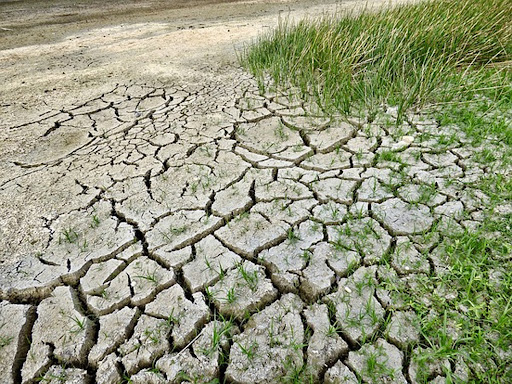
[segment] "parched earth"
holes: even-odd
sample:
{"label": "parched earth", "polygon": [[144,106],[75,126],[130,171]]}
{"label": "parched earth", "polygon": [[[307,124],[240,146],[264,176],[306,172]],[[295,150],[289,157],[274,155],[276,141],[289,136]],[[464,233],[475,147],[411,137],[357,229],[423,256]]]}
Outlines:
{"label": "parched earth", "polygon": [[[52,98],[50,107],[39,106],[15,123],[16,104],[1,133],[13,147],[3,153],[0,174],[1,237],[0,292],[0,375],[2,383],[163,383],[196,382],[268,383],[293,380],[300,372],[325,383],[422,383],[414,357],[424,349],[415,316],[404,297],[393,288],[399,282],[414,285],[423,278],[439,276],[447,267],[437,245],[444,232],[478,226],[487,196],[472,185],[487,172],[486,166],[472,159],[474,149],[457,127],[443,128],[423,114],[413,115],[400,128],[391,124],[395,111],[390,107],[373,119],[323,118],[317,109],[290,92],[260,91],[254,78],[233,65],[207,74],[142,83],[129,80],[86,90],[89,98]],[[428,379],[441,384],[448,369],[464,378],[468,367],[442,360],[428,365]]]}

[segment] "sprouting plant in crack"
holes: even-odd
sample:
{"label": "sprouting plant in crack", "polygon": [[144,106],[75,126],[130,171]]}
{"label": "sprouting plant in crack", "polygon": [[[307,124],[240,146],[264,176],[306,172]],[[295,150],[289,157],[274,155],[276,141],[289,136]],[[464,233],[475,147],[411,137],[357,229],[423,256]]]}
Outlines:
{"label": "sprouting plant in crack", "polygon": [[325,329],[325,335],[328,337],[333,337],[337,335],[341,330],[341,328],[338,324],[337,321],[334,325],[330,323],[327,329]]}
{"label": "sprouting plant in crack", "polygon": [[365,311],[371,320],[371,324],[373,325],[378,324],[380,320],[376,310],[375,304],[373,300],[373,296],[369,296],[369,297],[365,305]]}
{"label": "sprouting plant in crack", "polygon": [[402,163],[402,159],[401,158],[396,152],[390,150],[386,150],[379,153],[379,160],[391,162]]}
{"label": "sprouting plant in crack", "polygon": [[434,182],[433,184],[421,184],[419,187],[419,195],[416,202],[425,204],[429,202],[436,194],[437,192],[437,188]]}
{"label": "sprouting plant in crack", "polygon": [[259,346],[258,342],[254,340],[253,341],[244,345],[240,344],[242,343],[237,343],[242,353],[246,356],[249,361],[253,360],[256,356],[256,352]]}
{"label": "sprouting plant in crack", "polygon": [[230,338],[233,326],[233,323],[231,319],[226,319],[221,316],[220,322],[215,322],[213,328],[210,348],[203,350],[203,353],[208,356],[216,352],[221,352],[221,356],[222,354],[221,347],[221,343],[225,340]]}
{"label": "sprouting plant in crack", "polygon": [[121,383],[124,384],[132,384],[133,382],[133,381],[130,376],[126,373],[123,373],[122,378],[122,379]]}
{"label": "sprouting plant in crack", "polygon": [[313,221],[311,227],[311,231],[314,232],[318,232],[323,230],[322,224],[316,221]]}
{"label": "sprouting plant in crack", "polygon": [[179,324],[179,318],[175,316],[174,317],[174,312],[175,308],[174,307],[171,309],[171,313],[167,316],[166,321],[166,322],[169,327],[175,324]]}
{"label": "sprouting plant in crack", "polygon": [[229,304],[230,304],[234,303],[237,299],[238,295],[237,295],[235,287],[231,287],[226,293],[226,296],[225,301]]}
{"label": "sprouting plant in crack", "polygon": [[256,270],[255,270],[251,272],[246,269],[242,263],[238,267],[239,272],[243,279],[252,291],[256,291],[257,290],[258,278],[258,274]]}
{"label": "sprouting plant in crack", "polygon": [[248,219],[250,215],[250,213],[248,211],[246,211],[241,213],[233,220],[236,222],[243,221],[241,220]]}
{"label": "sprouting plant in crack", "polygon": [[274,328],[274,320],[272,317],[270,324],[270,325],[267,331],[269,342],[269,346],[272,348],[281,344],[279,340],[276,336],[276,334]]}
{"label": "sprouting plant in crack", "polygon": [[42,383],[53,383],[56,381],[61,383],[65,383],[67,381],[68,377],[68,376],[65,370],[65,366],[62,366],[60,372],[56,373],[47,372],[44,376],[36,378],[36,381]]}
{"label": "sprouting plant in crack", "polygon": [[287,232],[287,237],[288,243],[292,245],[298,242],[300,239],[299,235],[297,233],[293,227],[290,227]]}
{"label": "sprouting plant in crack", "polygon": [[293,349],[294,351],[298,351],[302,350],[306,345],[307,347],[307,343],[297,341],[293,336],[293,327],[292,330],[292,336],[291,340],[289,344],[289,348]]}
{"label": "sprouting plant in crack", "polygon": [[73,244],[77,243],[79,239],[79,235],[78,234],[75,230],[71,228],[66,228],[68,229],[64,229],[59,237],[59,243],[60,245],[63,241],[69,243],[69,244]]}
{"label": "sprouting plant in crack", "polygon": [[217,268],[219,268],[218,275],[219,280],[221,281],[225,278],[226,274],[226,270],[223,268],[221,263],[219,263],[219,267]]}
{"label": "sprouting plant in crack", "polygon": [[160,341],[161,337],[161,333],[159,329],[151,329],[149,328],[144,330],[143,334],[148,341],[152,344],[158,344]]}
{"label": "sprouting plant in crack", "polygon": [[154,374],[163,379],[164,378],[164,374],[163,373],[156,365],[156,360],[154,360],[152,365],[151,368],[148,369],[148,372],[150,372]]}
{"label": "sprouting plant in crack", "polygon": [[76,315],[70,316],[72,315],[68,315],[67,317],[72,320],[74,324],[70,331],[70,333],[75,334],[79,333],[85,330],[86,324],[86,318],[80,318]]}
{"label": "sprouting plant in crack", "polygon": [[0,335],[0,350],[5,347],[9,345],[10,345],[14,338],[15,337],[6,336],[2,335],[1,337]]}
{"label": "sprouting plant in crack", "polygon": [[276,137],[283,141],[287,140],[289,136],[288,135],[285,131],[284,128],[285,128],[282,122],[279,122],[278,126],[275,130],[274,133]]}
{"label": "sprouting plant in crack", "polygon": [[184,233],[188,230],[188,227],[184,225],[184,226],[173,227],[171,226],[166,232],[160,231],[161,235],[168,241],[172,241],[175,237],[180,235]]}
{"label": "sprouting plant in crack", "polygon": [[89,244],[88,245],[87,239],[84,239],[82,243],[81,241],[78,245],[79,248],[81,252],[86,252],[88,248]]}
{"label": "sprouting plant in crack", "polygon": [[283,376],[279,378],[279,382],[283,383],[296,384],[310,384],[314,383],[314,379],[312,374],[308,372],[306,364],[298,364],[294,360],[292,356],[287,356],[284,365],[284,372]]}
{"label": "sprouting plant in crack", "polygon": [[297,144],[292,148],[293,152],[297,153],[300,152],[304,149],[304,146],[300,144]]}
{"label": "sprouting plant in crack", "polygon": [[157,285],[158,285],[159,278],[157,273],[157,269],[154,269],[154,270],[150,272],[149,270],[144,271],[142,270],[140,271],[144,274],[138,275],[136,275],[135,278],[142,279],[152,283],[152,284]]}
{"label": "sprouting plant in crack", "polygon": [[364,150],[360,149],[355,153],[355,156],[356,160],[361,161],[363,158],[363,151]]}
{"label": "sprouting plant in crack", "polygon": [[305,261],[303,262],[308,263],[311,259],[313,255],[311,251],[307,250],[304,250],[302,254],[299,256]]}
{"label": "sprouting plant in crack", "polygon": [[207,298],[210,302],[213,302],[215,299],[215,294],[211,289],[210,287],[205,287],[205,294]]}
{"label": "sprouting plant in crack", "polygon": [[394,374],[394,370],[387,366],[385,362],[380,362],[378,357],[383,357],[382,353],[376,352],[369,353],[366,357],[366,365],[365,370],[368,376],[374,380],[378,380],[381,376],[388,376],[393,378]]}
{"label": "sprouting plant in crack", "polygon": [[98,215],[97,214],[93,214],[91,220],[91,225],[90,223],[91,228],[95,228],[99,227],[100,223],[100,220]]}

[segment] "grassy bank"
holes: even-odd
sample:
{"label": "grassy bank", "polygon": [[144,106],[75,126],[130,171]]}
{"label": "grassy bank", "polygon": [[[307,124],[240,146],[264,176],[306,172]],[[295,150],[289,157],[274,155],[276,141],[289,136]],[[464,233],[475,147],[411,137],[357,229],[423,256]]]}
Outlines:
{"label": "grassy bank", "polygon": [[303,21],[294,26],[282,21],[276,30],[265,36],[244,55],[243,63],[256,77],[269,73],[278,86],[295,85],[306,95],[313,95],[326,112],[341,111],[346,113],[371,112],[383,104],[398,106],[400,114],[412,107],[441,102],[471,100],[476,91],[498,101],[507,97],[510,104],[511,89],[502,85],[510,82],[510,63],[512,52],[512,2],[505,0],[478,0],[446,1],[424,1],[415,5],[404,5],[379,11],[367,10],[357,14],[346,13],[336,17],[313,21]]}
{"label": "grassy bank", "polygon": [[[398,107],[397,125],[417,110],[431,114],[441,127],[455,125],[478,145],[491,138],[504,150],[500,154],[483,148],[477,160],[489,165],[489,173],[471,187],[479,190],[489,197],[483,209],[486,217],[478,228],[459,231],[434,231],[424,236],[441,235],[434,250],[442,255],[449,267],[441,273],[432,273],[413,288],[404,285],[395,288],[418,314],[422,337],[420,345],[427,352],[416,359],[427,366],[435,361],[449,361],[451,368],[443,369],[447,382],[503,383],[512,382],[512,216],[510,212],[497,213],[494,208],[512,203],[512,184],[506,172],[493,172],[496,167],[509,167],[512,162],[512,2],[508,0],[469,0],[453,1],[439,0],[351,14],[347,13],[320,20],[308,20],[292,25],[286,22],[248,48],[241,58],[243,65],[259,79],[262,88],[268,75],[277,88],[297,87],[303,98],[313,100],[327,114],[338,113],[359,116],[370,122],[386,107]],[[456,372],[462,366],[470,368],[468,378]],[[439,294],[446,291],[454,292],[453,296]],[[426,375],[421,382],[427,382],[433,378]]]}

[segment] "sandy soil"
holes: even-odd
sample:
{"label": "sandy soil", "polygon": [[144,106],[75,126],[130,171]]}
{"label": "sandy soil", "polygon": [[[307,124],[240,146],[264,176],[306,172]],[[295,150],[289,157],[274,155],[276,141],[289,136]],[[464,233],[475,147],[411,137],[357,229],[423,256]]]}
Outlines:
{"label": "sandy soil", "polygon": [[337,5],[329,2],[309,1],[296,2],[282,1],[278,2],[258,1],[215,4],[211,1],[174,2],[152,1],[138,2],[134,1],[98,2],[72,2],[60,0],[47,2],[17,1],[0,3],[0,77],[6,79],[0,91],[0,105],[3,125],[15,125],[33,117],[32,113],[25,117],[27,109],[36,114],[44,112],[46,105],[50,107],[60,106],[63,100],[83,99],[88,94],[100,91],[104,87],[129,80],[137,82],[158,81],[167,82],[179,78],[205,74],[205,68],[221,68],[236,61],[235,50],[276,23],[278,15],[291,15],[322,12],[325,8],[331,10]]}
{"label": "sandy soil", "polygon": [[61,108],[63,100],[71,102],[77,99],[83,99],[115,84],[129,81],[140,82],[169,82],[185,78],[199,80],[203,75],[211,76],[237,61],[235,52],[261,33],[276,25],[280,16],[292,18],[331,12],[340,7],[352,8],[366,4],[360,1],[339,2],[314,0],[288,1],[265,0],[220,2],[214,0],[144,1],[74,1],[64,0],[42,1],[19,1],[0,1],[0,78],[4,79],[0,93],[0,127],[17,125],[29,120],[51,108]]}

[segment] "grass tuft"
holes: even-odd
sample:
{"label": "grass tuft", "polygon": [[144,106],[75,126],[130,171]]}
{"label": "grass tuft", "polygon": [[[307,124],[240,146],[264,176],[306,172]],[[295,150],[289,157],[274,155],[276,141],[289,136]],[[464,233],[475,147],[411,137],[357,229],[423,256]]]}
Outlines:
{"label": "grass tuft", "polygon": [[242,55],[242,64],[258,78],[263,87],[265,75],[270,75],[278,87],[296,86],[304,97],[312,97],[326,113],[371,113],[384,105],[397,107],[399,121],[410,107],[437,103],[448,103],[472,100],[477,95],[488,97],[490,101],[506,99],[509,107],[511,98],[512,28],[512,3],[508,0],[436,0],[378,10],[366,9],[358,13],[347,11],[339,15],[318,20],[305,20],[293,25],[285,21],[280,22],[278,28],[261,38]]}

